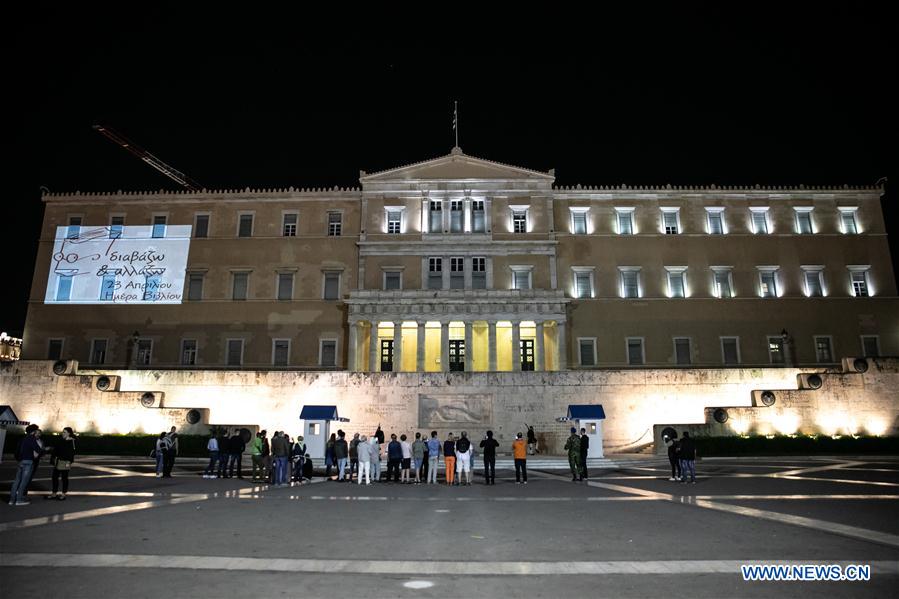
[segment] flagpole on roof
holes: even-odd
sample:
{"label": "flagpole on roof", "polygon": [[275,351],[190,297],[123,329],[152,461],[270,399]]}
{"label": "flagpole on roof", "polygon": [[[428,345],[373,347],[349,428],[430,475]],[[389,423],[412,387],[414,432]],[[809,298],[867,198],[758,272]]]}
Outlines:
{"label": "flagpole on roof", "polygon": [[453,124],[453,128],[455,135],[455,147],[459,148],[458,131],[458,102],[454,100],[454,111]]}

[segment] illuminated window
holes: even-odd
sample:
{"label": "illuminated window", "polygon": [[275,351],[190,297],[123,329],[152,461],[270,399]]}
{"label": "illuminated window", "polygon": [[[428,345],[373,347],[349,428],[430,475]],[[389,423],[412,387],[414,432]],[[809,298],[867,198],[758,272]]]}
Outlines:
{"label": "illuminated window", "polygon": [[387,209],[387,234],[401,234],[402,215],[402,211],[398,210],[393,210]]}
{"label": "illuminated window", "polygon": [[69,301],[70,299],[73,279],[73,276],[68,274],[58,274],[56,297],[56,301]]}
{"label": "illuminated window", "polygon": [[297,235],[298,213],[286,213],[283,215],[282,230],[282,236],[289,237],[293,237]]}
{"label": "illuminated window", "polygon": [[152,232],[152,238],[164,238],[166,233],[167,216],[163,215],[153,215]]}
{"label": "illuminated window", "polygon": [[342,213],[338,212],[328,212],[328,236],[341,236],[342,232]]}
{"label": "illuminated window", "polygon": [[194,236],[197,238],[208,238],[209,229],[210,215],[206,214],[196,214],[195,219]]}
{"label": "illuminated window", "polygon": [[767,339],[769,358],[770,364],[785,364],[785,354],[784,339],[780,336],[769,336]]}
{"label": "illuminated window", "polygon": [[136,344],[135,363],[138,365],[150,365],[152,360],[153,341],[150,339],[139,339]]}
{"label": "illuminated window", "polygon": [[431,200],[429,204],[430,209],[429,212],[429,233],[443,233],[442,212],[442,201],[436,200]]}
{"label": "illuminated window", "polygon": [[668,235],[680,234],[679,219],[679,209],[664,209],[663,207],[662,212],[664,233]]}
{"label": "illuminated window", "polygon": [[461,233],[463,229],[464,217],[464,205],[462,200],[454,200],[450,202],[450,231],[453,233]]}
{"label": "illuminated window", "polygon": [[739,337],[720,337],[723,364],[727,365],[735,365],[740,363]]}
{"label": "illuminated window", "polygon": [[478,233],[482,233],[486,231],[485,204],[483,200],[472,200],[471,206],[472,216],[472,231]]}
{"label": "illuminated window", "polygon": [[575,296],[578,298],[593,298],[593,293],[592,272],[586,270],[574,271],[575,281]]}
{"label": "illuminated window", "polygon": [[527,210],[513,210],[512,216],[513,224],[513,233],[527,233]]}
{"label": "illuminated window", "polygon": [[569,208],[571,215],[571,232],[578,235],[587,234],[587,216],[588,208]]}
{"label": "illuminated window", "polygon": [[93,339],[91,343],[91,347],[89,359],[89,363],[93,365],[102,365],[106,363],[106,360],[108,341],[107,339]]}
{"label": "illuminated window", "polygon": [[578,338],[579,354],[579,366],[596,366],[596,338]]}
{"label": "illuminated window", "polygon": [[[104,275],[101,280],[101,290],[99,299],[102,301],[113,301],[116,287],[116,279],[115,275]],[[147,299],[145,289],[144,295],[144,299]]]}
{"label": "illuminated window", "polygon": [[121,238],[123,232],[124,222],[124,216],[113,216],[110,218],[109,235],[109,239],[117,239]]}
{"label": "illuminated window", "polygon": [[685,273],[686,267],[666,267],[668,283],[669,297],[674,298],[683,298],[686,296]]}
{"label": "illuminated window", "polygon": [[794,207],[796,222],[796,232],[799,234],[813,234],[812,215],[812,207]]}
{"label": "illuminated window", "polygon": [[723,214],[724,208],[706,208],[708,229],[709,234],[716,235],[722,235],[726,233],[725,228]]}
{"label": "illuminated window", "polygon": [[243,360],[244,340],[242,339],[227,339],[227,350],[226,365],[231,366],[238,366],[242,365]]}
{"label": "illuminated window", "polygon": [[486,270],[486,258],[482,257],[474,257],[472,260],[472,289],[487,289]]}
{"label": "illuminated window", "polygon": [[724,299],[733,297],[732,284],[732,273],[730,268],[713,267],[714,292],[716,297]]}
{"label": "illuminated window", "polygon": [[639,270],[635,269],[620,269],[620,293],[622,298],[636,298],[640,297],[639,275]]}
{"label": "illuminated window", "polygon": [[289,363],[290,343],[290,339],[273,339],[272,365],[277,366],[287,366]]}
{"label": "illuminated window", "polygon": [[843,234],[858,234],[857,220],[856,217],[857,208],[853,207],[840,207],[842,230]]}
{"label": "illuminated window", "polygon": [[622,235],[632,235],[634,232],[634,223],[633,219],[634,215],[634,208],[615,208],[617,217],[617,221],[618,233]]}
{"label": "illuminated window", "polygon": [[532,282],[531,278],[532,272],[532,267],[528,266],[521,266],[519,267],[512,267],[512,288],[518,290],[527,290],[532,288]]}
{"label": "illuminated window", "polygon": [[753,233],[758,234],[769,234],[768,213],[768,208],[762,208],[760,209],[751,209],[751,216]]}
{"label": "illuminated window", "polygon": [[869,297],[868,273],[868,269],[851,269],[850,275],[854,297]]}
{"label": "illuminated window", "polygon": [[643,338],[635,337],[626,338],[627,356],[628,365],[634,366],[639,365],[645,364],[644,344]]}
{"label": "illuminated window", "polygon": [[803,267],[803,276],[804,278],[806,297],[819,297],[823,296],[823,285],[822,280],[823,272],[823,268],[817,267]]}
{"label": "illuminated window", "polygon": [[778,296],[777,288],[776,275],[777,269],[772,267],[759,267],[759,295],[763,298],[774,298]]}
{"label": "illuminated window", "polygon": [[439,290],[443,288],[442,263],[442,258],[438,257],[432,257],[428,259],[428,289],[432,289]]}
{"label": "illuminated window", "polygon": [[829,336],[815,336],[814,338],[816,355],[816,361],[819,363],[833,363],[832,338]]}
{"label": "illuminated window", "polygon": [[183,339],[181,343],[181,365],[190,366],[196,365],[197,361],[197,339]]}
{"label": "illuminated window", "polygon": [[239,214],[238,233],[238,237],[252,237],[254,216],[253,214]]}
{"label": "illuminated window", "polygon": [[281,301],[293,300],[293,295],[294,273],[278,273],[278,286],[277,299]]}
{"label": "illuminated window", "polygon": [[676,364],[680,366],[691,365],[692,363],[691,339],[686,337],[677,337],[673,338],[674,344]]}

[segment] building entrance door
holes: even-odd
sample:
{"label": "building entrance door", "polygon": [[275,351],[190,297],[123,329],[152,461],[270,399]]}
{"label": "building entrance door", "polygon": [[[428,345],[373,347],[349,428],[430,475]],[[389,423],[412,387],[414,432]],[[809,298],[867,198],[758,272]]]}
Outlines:
{"label": "building entrance door", "polygon": [[464,340],[449,340],[449,371],[464,371],[465,349]]}
{"label": "building entrance door", "polygon": [[528,339],[520,340],[520,351],[521,371],[535,371],[534,350],[534,340]]}
{"label": "building entrance door", "polygon": [[381,366],[380,370],[383,372],[393,372],[393,345],[394,341],[391,339],[383,339],[381,342]]}

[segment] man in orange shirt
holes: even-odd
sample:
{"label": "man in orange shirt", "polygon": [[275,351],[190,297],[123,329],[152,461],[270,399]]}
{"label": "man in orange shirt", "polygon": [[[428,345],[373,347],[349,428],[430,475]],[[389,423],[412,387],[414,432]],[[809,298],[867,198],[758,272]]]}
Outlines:
{"label": "man in orange shirt", "polygon": [[527,475],[526,464],[527,446],[526,442],[523,438],[523,434],[520,432],[517,433],[517,438],[513,443],[513,455],[515,467],[516,481],[517,484],[527,484]]}

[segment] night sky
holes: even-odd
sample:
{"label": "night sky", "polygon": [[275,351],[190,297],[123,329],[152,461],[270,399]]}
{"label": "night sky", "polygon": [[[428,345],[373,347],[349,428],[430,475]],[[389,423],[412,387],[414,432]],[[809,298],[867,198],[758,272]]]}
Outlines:
{"label": "night sky", "polygon": [[[8,21],[4,37],[6,126],[2,140],[5,187],[3,231],[10,277],[0,327],[14,335],[22,333],[42,214],[40,185],[55,192],[175,189],[179,186],[91,130],[92,123],[105,123],[209,188],[358,185],[358,170],[374,171],[447,154],[453,145],[452,106],[459,100],[460,145],[467,154],[539,170],[556,169],[557,185],[666,184],[872,184],[885,175],[897,186],[897,47],[894,14],[883,4],[832,9],[809,3],[792,15],[773,5],[764,12],[727,12],[715,5],[681,5],[661,11],[640,3],[631,14],[576,14],[560,5],[513,9],[519,16],[468,13],[447,3],[405,13],[397,6],[363,15],[346,4],[345,14],[211,14],[144,3],[138,14],[105,8],[32,8]],[[883,203],[891,228],[893,255],[899,257],[899,208]]]}

